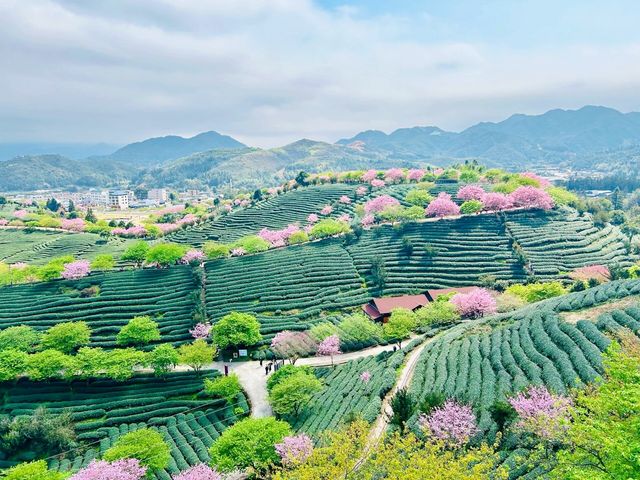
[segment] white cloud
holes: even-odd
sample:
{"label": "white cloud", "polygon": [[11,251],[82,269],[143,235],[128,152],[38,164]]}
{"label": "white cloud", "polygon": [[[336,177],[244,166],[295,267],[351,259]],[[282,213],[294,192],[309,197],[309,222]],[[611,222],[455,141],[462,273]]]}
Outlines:
{"label": "white cloud", "polygon": [[[170,133],[193,134],[212,128],[254,145],[274,146],[305,137],[332,141],[367,128],[391,129],[419,124],[433,124],[457,130],[479,120],[498,120],[516,111],[537,113],[553,107],[578,107],[586,103],[606,104],[626,110],[640,107],[636,92],[640,82],[639,45],[579,45],[523,50],[497,45],[464,42],[419,40],[420,23],[391,15],[361,18],[353,8],[342,8],[329,12],[303,0],[257,0],[227,1],[165,0],[151,3],[132,0],[89,2],[82,0],[5,0],[0,5],[3,27],[0,34],[0,141],[41,139],[122,142]],[[424,28],[431,28],[436,19],[425,16]]]}

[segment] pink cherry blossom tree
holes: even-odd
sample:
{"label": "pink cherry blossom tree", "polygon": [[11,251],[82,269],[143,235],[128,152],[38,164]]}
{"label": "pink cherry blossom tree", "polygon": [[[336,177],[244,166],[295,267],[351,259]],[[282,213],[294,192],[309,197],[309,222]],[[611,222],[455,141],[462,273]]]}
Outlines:
{"label": "pink cherry blossom tree", "polygon": [[383,180],[379,179],[375,179],[370,182],[370,183],[372,187],[380,188],[385,186],[385,182]]}
{"label": "pink cherry blossom tree", "polygon": [[443,405],[432,410],[429,415],[421,415],[418,420],[421,427],[429,434],[435,438],[455,447],[461,446],[468,442],[478,431],[476,418],[470,406],[461,404],[454,400],[447,400]]}
{"label": "pink cherry blossom tree", "polygon": [[172,480],[222,480],[222,476],[217,472],[206,464],[200,463],[176,475],[172,476]]}
{"label": "pink cherry blossom tree", "polygon": [[361,180],[368,183],[377,178],[377,171],[372,169],[370,169],[361,176]]}
{"label": "pink cherry blossom tree", "polygon": [[70,477],[69,480],[140,480],[144,478],[148,469],[141,465],[139,459],[122,459],[111,462],[101,460],[93,460],[86,466]]}
{"label": "pink cherry blossom tree", "polygon": [[197,323],[193,328],[189,330],[189,334],[190,333],[194,339],[207,339],[211,333],[212,325],[208,323]]}
{"label": "pink cherry blossom tree", "polygon": [[330,215],[333,211],[333,207],[329,205],[325,205],[320,212],[320,214],[325,215]]}
{"label": "pink cherry blossom tree", "polygon": [[319,218],[317,214],[313,213],[308,215],[307,220],[310,223],[314,223],[318,222]]}
{"label": "pink cherry blossom tree", "polygon": [[181,259],[181,263],[190,265],[194,266],[198,265],[202,265],[206,259],[206,255],[201,250],[193,249],[186,252]]}
{"label": "pink cherry blossom tree", "polygon": [[307,460],[313,451],[314,448],[312,439],[307,435],[303,433],[296,435],[284,437],[281,443],[274,444],[276,452],[280,457],[282,465],[286,467],[292,467],[300,464]]}
{"label": "pink cherry blossom tree", "polygon": [[295,332],[285,330],[276,334],[271,343],[271,348],[278,356],[288,359],[293,366],[300,356],[311,354],[317,350],[316,342],[305,332]]}
{"label": "pink cherry blossom tree", "polygon": [[365,214],[367,215],[363,216],[360,222],[361,224],[364,228],[368,228],[369,227],[375,223],[375,219],[374,215],[370,214]]}
{"label": "pink cherry blossom tree", "polygon": [[360,379],[364,384],[369,383],[370,379],[371,379],[371,375],[369,371],[365,371],[360,374]]}
{"label": "pink cherry blossom tree", "polygon": [[483,198],[486,193],[483,188],[477,185],[465,185],[458,190],[457,194],[457,198],[465,201],[472,200],[478,200],[482,201]]}
{"label": "pink cherry blossom tree", "polygon": [[400,206],[400,202],[396,199],[388,195],[382,195],[372,199],[368,201],[364,204],[364,210],[367,214],[380,212],[390,207]]}
{"label": "pink cherry blossom tree", "polygon": [[601,283],[611,280],[611,273],[608,267],[604,265],[589,265],[582,267],[578,268],[569,273],[570,278],[576,280],[587,281],[591,279],[594,279]]}
{"label": "pink cherry blossom tree", "polygon": [[456,203],[451,200],[451,196],[445,192],[441,192],[434,200],[430,202],[425,211],[426,215],[432,217],[441,217],[453,215],[458,215],[460,212],[460,207]]}
{"label": "pink cherry blossom tree", "polygon": [[519,416],[516,426],[524,430],[535,434],[546,440],[551,440],[562,437],[568,427],[569,409],[572,403],[570,398],[552,394],[545,386],[530,386],[527,390],[509,399],[509,402]]}
{"label": "pink cherry blossom tree", "polygon": [[484,211],[499,211],[507,209],[513,207],[513,203],[510,196],[497,192],[488,192],[483,196],[481,200],[484,206]]}
{"label": "pink cherry blossom tree", "polygon": [[318,345],[317,354],[319,356],[330,356],[332,364],[333,366],[333,356],[341,353],[340,348],[340,340],[338,336],[334,334],[327,337]]}
{"label": "pink cherry blossom tree", "polygon": [[61,228],[65,230],[80,232],[84,231],[85,223],[83,219],[79,218],[73,219],[63,219],[61,223]]}
{"label": "pink cherry blossom tree", "polygon": [[453,296],[450,301],[456,308],[461,316],[466,317],[475,318],[480,317],[486,314],[491,314],[496,312],[497,308],[496,300],[495,299],[488,290],[481,288],[475,288],[467,293],[458,293]]}
{"label": "pink cherry blossom tree", "polygon": [[521,186],[509,195],[514,205],[515,206],[530,209],[538,209],[549,210],[554,207],[554,201],[548,193],[542,189],[530,186]]}
{"label": "pink cherry blossom tree", "polygon": [[350,215],[345,213],[345,214],[340,215],[338,218],[339,221],[347,223],[351,223],[352,219]]}
{"label": "pink cherry blossom tree", "polygon": [[0,220],[0,226],[4,226],[8,225],[9,221],[7,219],[3,218],[1,219]]}
{"label": "pink cherry blossom tree", "polygon": [[22,219],[26,218],[28,214],[27,210],[23,209],[20,209],[13,212],[14,217],[19,218],[17,219]]}
{"label": "pink cherry blossom tree", "polygon": [[405,174],[403,170],[399,168],[392,168],[388,170],[385,173],[384,177],[387,182],[393,183],[404,179],[405,178]]}
{"label": "pink cherry blossom tree", "polygon": [[339,199],[339,202],[345,204],[351,204],[352,202],[351,198],[346,195],[342,195]]}
{"label": "pink cherry blossom tree", "polygon": [[412,181],[420,181],[425,175],[425,171],[421,169],[410,169],[407,174],[407,178]]}
{"label": "pink cherry blossom tree", "polygon": [[366,195],[368,191],[367,187],[363,186],[361,186],[356,189],[356,195],[361,196]]}
{"label": "pink cherry blossom tree", "polygon": [[64,265],[64,269],[61,275],[65,279],[70,280],[74,280],[82,278],[86,276],[90,273],[90,262],[87,260],[77,260]]}
{"label": "pink cherry blossom tree", "polygon": [[546,179],[532,172],[524,172],[519,175],[523,177],[532,179],[538,182],[540,188],[546,188],[552,185],[552,183]]}

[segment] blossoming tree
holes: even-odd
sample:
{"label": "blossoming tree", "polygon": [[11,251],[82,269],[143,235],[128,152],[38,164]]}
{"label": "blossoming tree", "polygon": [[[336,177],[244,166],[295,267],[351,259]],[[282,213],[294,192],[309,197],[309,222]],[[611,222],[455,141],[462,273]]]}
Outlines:
{"label": "blossoming tree", "polygon": [[419,418],[419,424],[426,432],[435,438],[455,447],[461,446],[465,444],[476,434],[478,430],[476,418],[470,406],[461,404],[454,400],[447,400],[443,405],[432,410],[429,415],[421,415]]}
{"label": "blossoming tree", "polygon": [[90,273],[90,262],[87,260],[78,260],[65,264],[64,268],[61,275],[64,279],[70,280],[74,280],[82,278],[86,276]]}
{"label": "blossoming tree", "polygon": [[302,434],[287,436],[283,438],[281,443],[274,444],[276,452],[280,457],[282,465],[286,467],[292,467],[302,463],[313,453],[313,440],[307,435],[303,433]]}
{"label": "blossoming tree", "polygon": [[554,202],[550,195],[542,189],[530,186],[521,186],[509,195],[515,207],[521,207],[529,209],[538,209],[549,210],[554,207]]}
{"label": "blossoming tree", "polygon": [[437,198],[430,202],[425,211],[426,215],[432,217],[441,217],[453,215],[458,215],[460,212],[460,207],[456,203],[451,200],[451,196],[445,192],[441,192],[437,197]]}
{"label": "blossoming tree", "polygon": [[467,293],[457,293],[451,298],[451,302],[456,308],[461,316],[475,318],[488,314],[495,313],[497,309],[497,305],[495,299],[488,290],[481,288],[475,288]]}
{"label": "blossoming tree", "polygon": [[333,366],[333,356],[341,353],[340,348],[340,340],[338,336],[334,334],[329,336],[322,341],[318,346],[317,355],[322,356],[330,356]]}

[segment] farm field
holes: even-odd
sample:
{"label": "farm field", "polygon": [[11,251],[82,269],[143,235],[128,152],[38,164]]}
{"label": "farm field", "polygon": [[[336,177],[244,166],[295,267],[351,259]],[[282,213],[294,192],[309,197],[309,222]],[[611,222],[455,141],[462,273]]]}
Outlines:
{"label": "farm field", "polygon": [[112,237],[105,239],[96,234],[88,233],[72,233],[41,230],[27,231],[23,229],[10,229],[2,228],[0,232],[0,261],[7,263],[25,262],[36,265],[45,264],[52,258],[67,255],[71,255],[82,258],[91,259],[100,254],[111,254],[117,259],[131,241],[120,237]]}
{"label": "farm field", "polygon": [[[91,346],[111,347],[115,345],[115,336],[121,327],[135,316],[150,315],[158,322],[163,342],[179,343],[190,338],[188,330],[191,326],[194,300],[191,294],[196,289],[190,266],[177,266],[167,270],[151,269],[117,271],[93,274],[79,281],[58,280],[49,282],[11,286],[0,289],[0,329],[15,325],[23,324],[42,330],[61,322],[85,320],[92,330]],[[99,293],[92,297],[83,298],[80,291],[91,286],[99,287]]]}
{"label": "farm field", "polygon": [[[49,413],[70,412],[75,423],[81,447],[63,458],[53,458],[48,460],[52,469],[61,471],[76,470],[102,454],[123,434],[148,426],[158,430],[169,444],[172,458],[166,471],[157,472],[153,478],[164,480],[190,466],[209,460],[208,448],[227,426],[233,423],[245,413],[234,413],[234,407],[248,413],[249,407],[242,393],[232,405],[221,399],[214,400],[205,396],[202,391],[203,379],[219,376],[218,371],[209,371],[200,376],[191,372],[170,373],[165,379],[141,374],[125,382],[102,380],[90,382],[36,382],[22,381],[11,387],[1,386],[0,414],[12,416],[32,414],[38,407],[45,407]],[[0,464],[5,467],[15,462],[0,458]],[[29,452],[22,452],[26,459]]]}
{"label": "farm field", "polygon": [[482,324],[485,332],[473,334],[473,329],[453,331],[427,347],[422,353],[410,390],[419,401],[431,393],[440,393],[472,405],[479,419],[479,427],[484,434],[494,434],[496,427],[489,413],[489,408],[531,384],[544,385],[556,393],[566,394],[570,388],[581,386],[596,379],[602,372],[602,353],[611,342],[604,333],[626,326],[636,332],[640,330],[640,309],[634,307],[603,314],[596,323],[584,320],[573,323],[562,322],[556,311],[578,310],[640,292],[640,280],[611,282],[589,290],[541,302],[516,312],[497,316]]}

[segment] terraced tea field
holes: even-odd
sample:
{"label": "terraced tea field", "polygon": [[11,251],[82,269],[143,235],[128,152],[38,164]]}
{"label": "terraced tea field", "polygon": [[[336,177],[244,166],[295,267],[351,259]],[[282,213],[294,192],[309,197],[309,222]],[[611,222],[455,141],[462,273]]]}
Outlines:
{"label": "terraced tea field", "polygon": [[[79,440],[82,446],[61,459],[56,458],[48,459],[52,469],[63,471],[74,470],[87,465],[93,458],[98,458],[122,435],[137,429],[150,426],[162,433],[171,449],[171,461],[166,471],[159,471],[153,478],[168,480],[169,476],[196,464],[209,461],[208,448],[227,426],[234,422],[245,413],[233,413],[236,407],[247,413],[249,408],[245,398],[241,393],[235,402],[229,406],[225,400],[207,398],[202,391],[203,378],[214,378],[219,372],[209,371],[200,376],[190,372],[173,373],[162,379],[149,375],[139,375],[126,382],[99,380],[91,382],[61,382],[39,383],[20,381],[16,385],[0,387],[0,414],[12,416],[30,414],[39,407],[46,407],[50,413],[70,412],[75,422]],[[14,462],[6,460],[0,462],[4,467]]]}
{"label": "terraced tea field", "polygon": [[[167,270],[147,269],[93,274],[77,282],[59,280],[51,282],[20,285],[0,289],[0,329],[24,323],[38,329],[45,329],[61,322],[85,320],[92,330],[91,345],[109,347],[115,345],[115,336],[122,326],[135,316],[152,315],[159,324],[163,342],[179,342],[187,340],[190,336],[188,330],[192,324],[192,314],[194,303],[192,295],[195,285],[190,267],[178,266]],[[97,286],[100,290],[97,296],[85,298],[80,297],[80,291],[90,286]]]}
{"label": "terraced tea field", "polygon": [[[522,281],[526,275],[522,267],[518,264],[499,220],[493,214],[452,220],[408,224],[402,229],[396,229],[388,225],[366,231],[357,243],[347,247],[361,276],[368,275],[372,259],[378,258],[383,261],[387,276],[384,295],[416,293],[429,288],[442,288],[477,284],[481,276],[490,275],[498,279]],[[407,241],[412,244],[412,252],[408,256],[402,244]]]}
{"label": "terraced tea field", "polygon": [[215,261],[206,263],[206,305],[209,316],[215,321],[231,311],[251,312],[257,315],[262,327],[262,332],[268,339],[277,332],[285,329],[302,330],[308,328],[311,324],[322,320],[321,315],[335,313],[346,307],[354,307],[367,302],[370,297],[340,240],[330,240],[270,251],[256,255]]}
{"label": "terraced tea field", "polygon": [[[600,303],[640,292],[640,280],[614,282],[583,292],[540,303],[509,315],[498,316],[492,323],[498,325],[491,332],[470,335],[453,331],[427,347],[421,355],[411,387],[411,392],[420,400],[430,393],[440,393],[473,405],[479,417],[479,426],[484,433],[496,431],[488,409],[497,401],[502,401],[530,384],[544,385],[558,393],[566,394],[569,388],[580,386],[597,378],[602,372],[602,353],[611,342],[602,332],[615,330],[624,326],[640,332],[640,309],[633,307],[605,314],[595,323],[583,320],[573,324],[562,321],[554,310],[579,309],[592,305],[591,298],[597,298],[596,303]],[[506,327],[499,325],[511,321]]]}
{"label": "terraced tea field", "polygon": [[110,254],[117,258],[122,254],[130,240],[117,237],[111,237],[107,240],[96,234],[86,233],[71,233],[40,230],[29,231],[22,229],[0,229],[0,261],[7,263],[25,262],[31,264],[44,264],[53,258],[65,255],[71,255],[75,257],[91,259],[100,254]]}
{"label": "terraced tea field", "polygon": [[552,279],[563,273],[585,265],[618,263],[622,266],[630,266],[626,249],[623,242],[624,238],[617,228],[609,225],[601,229],[597,228],[588,218],[578,216],[576,212],[567,210],[555,212],[529,212],[511,213],[506,215],[506,226],[513,237],[521,246],[531,264],[536,276],[543,280]]}

